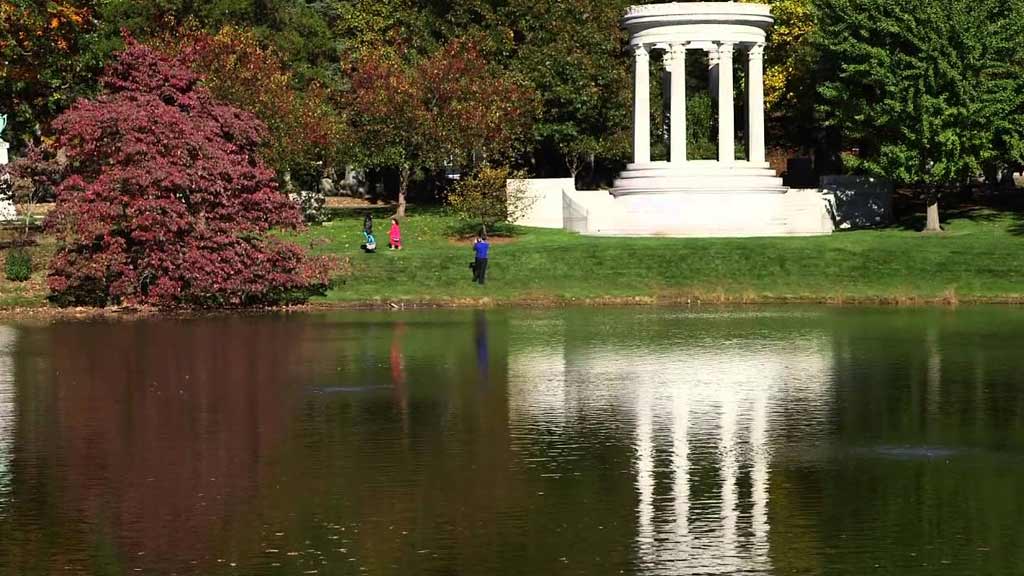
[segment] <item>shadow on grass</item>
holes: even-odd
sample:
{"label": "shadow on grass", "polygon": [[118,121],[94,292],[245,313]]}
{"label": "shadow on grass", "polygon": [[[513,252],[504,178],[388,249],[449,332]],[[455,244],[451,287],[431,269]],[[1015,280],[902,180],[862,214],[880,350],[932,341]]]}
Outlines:
{"label": "shadow on grass", "polygon": [[[981,193],[965,194],[939,200],[940,220],[943,225],[954,220],[965,220],[977,223],[988,223],[1009,220],[1014,221],[1007,229],[1011,235],[1024,235],[1024,191],[1007,191],[999,193]],[[926,203],[919,198],[901,194],[897,194],[894,198],[895,227],[906,230],[919,231],[924,230],[926,223]]]}
{"label": "shadow on grass", "polygon": [[[371,214],[375,220],[387,220],[396,214],[397,205],[388,203],[366,205],[329,207],[325,208],[326,220],[335,220],[353,218],[362,218],[367,214]],[[440,205],[421,205],[407,204],[406,211],[406,216],[440,216],[447,215],[445,207]]]}
{"label": "shadow on grass", "polygon": [[[476,221],[457,219],[452,222],[447,231],[448,236],[458,239],[470,239],[485,231],[480,223]],[[520,227],[506,223],[499,223],[486,227],[486,235],[490,237],[507,238],[519,236],[524,230]]]}

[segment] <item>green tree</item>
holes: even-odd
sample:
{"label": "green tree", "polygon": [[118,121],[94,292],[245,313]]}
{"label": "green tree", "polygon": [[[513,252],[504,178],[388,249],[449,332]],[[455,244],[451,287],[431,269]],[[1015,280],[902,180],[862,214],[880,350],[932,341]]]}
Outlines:
{"label": "green tree", "polygon": [[497,12],[500,25],[507,29],[509,57],[507,65],[532,83],[543,101],[541,114],[533,130],[535,157],[542,161],[560,157],[571,173],[581,158],[596,158],[617,163],[627,159],[630,148],[632,87],[630,61],[623,53],[625,35],[618,25],[630,2],[626,0],[574,0],[566,2],[539,2],[531,0],[512,0]]}
{"label": "green tree", "polygon": [[78,97],[91,94],[96,88],[96,78],[102,67],[102,51],[96,51],[94,2],[78,0],[55,0],[44,2],[21,0],[0,0],[0,111],[10,114],[10,125],[7,132],[16,148],[36,138],[41,127],[69,106]]}
{"label": "green tree", "polygon": [[328,23],[330,9],[326,2],[296,2],[292,0],[152,0],[145,2],[134,0],[108,0],[97,5],[96,14],[102,36],[107,39],[108,51],[120,48],[119,38],[124,30],[137,39],[144,40],[165,35],[167,30],[175,30],[185,26],[215,33],[228,26],[242,29],[255,35],[266,45],[274,47],[288,65],[298,86],[304,87],[312,80],[325,81],[336,76],[340,70],[336,40]]}
{"label": "green tree", "polygon": [[1020,0],[918,0],[910,4],[902,0],[820,0],[816,43],[824,62],[833,66],[820,89],[823,100],[820,110],[825,122],[838,128],[857,152],[845,158],[850,169],[887,177],[901,185],[914,188],[928,200],[926,231],[940,231],[938,204],[941,192],[976,180],[989,165],[1018,164],[1024,156],[1024,33],[1024,2]]}
{"label": "green tree", "polygon": [[403,60],[407,63],[413,62],[435,51],[442,41],[436,20],[422,3],[411,0],[327,0],[324,4],[324,10],[333,36],[343,58],[347,60],[365,58],[371,53],[378,57]]}
{"label": "green tree", "polygon": [[814,110],[815,98],[808,96],[814,92],[814,74],[817,61],[817,52],[812,41],[814,28],[814,12],[813,0],[744,0],[753,3],[770,4],[775,21],[768,33],[764,78],[765,99],[768,127],[774,141],[800,146],[812,145],[817,126]]}

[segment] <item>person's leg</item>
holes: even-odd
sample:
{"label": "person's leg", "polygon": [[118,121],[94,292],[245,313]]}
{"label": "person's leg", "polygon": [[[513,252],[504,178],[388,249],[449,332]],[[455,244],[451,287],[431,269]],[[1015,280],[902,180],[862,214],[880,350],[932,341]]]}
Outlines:
{"label": "person's leg", "polygon": [[488,259],[478,259],[479,277],[479,282],[482,286],[485,282],[486,272],[487,269]]}

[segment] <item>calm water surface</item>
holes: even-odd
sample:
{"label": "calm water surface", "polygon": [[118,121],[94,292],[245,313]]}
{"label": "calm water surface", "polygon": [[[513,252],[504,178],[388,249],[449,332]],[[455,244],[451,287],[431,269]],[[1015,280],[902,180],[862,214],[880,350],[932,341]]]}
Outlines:
{"label": "calm water surface", "polygon": [[400,313],[340,313],[125,322],[70,322],[41,326],[0,324],[0,574],[298,575],[303,574],[669,574],[1024,574],[1024,309],[905,310],[770,308],[696,311],[651,309]]}

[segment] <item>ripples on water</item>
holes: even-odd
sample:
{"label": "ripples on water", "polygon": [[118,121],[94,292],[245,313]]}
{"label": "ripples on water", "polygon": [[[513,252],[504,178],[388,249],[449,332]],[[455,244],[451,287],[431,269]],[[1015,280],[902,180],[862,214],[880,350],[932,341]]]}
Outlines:
{"label": "ripples on water", "polygon": [[1024,312],[1015,310],[895,311],[786,308],[692,312],[648,309],[261,316],[246,318],[0,327],[0,573],[317,574],[1012,574],[1024,564],[1023,505],[1016,486],[1024,467],[1024,362],[1020,356]]}

